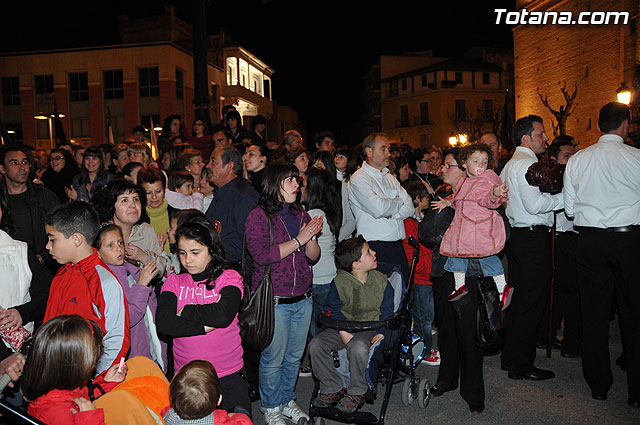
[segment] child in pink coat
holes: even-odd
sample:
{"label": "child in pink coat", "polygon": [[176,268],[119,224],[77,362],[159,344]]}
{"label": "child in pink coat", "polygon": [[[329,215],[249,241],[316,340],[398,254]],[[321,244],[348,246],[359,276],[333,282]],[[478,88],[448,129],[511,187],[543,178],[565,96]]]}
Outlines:
{"label": "child in pink coat", "polygon": [[491,152],[488,147],[482,144],[474,144],[463,148],[459,155],[458,161],[466,171],[466,176],[461,177],[457,183],[452,201],[441,199],[432,203],[439,210],[449,206],[455,207],[455,215],[443,238],[440,249],[441,254],[448,257],[444,270],[454,273],[455,289],[448,297],[448,301],[455,301],[466,295],[465,276],[469,258],[478,258],[484,275],[493,277],[501,298],[501,309],[506,309],[510,302],[513,291],[512,287],[506,284],[503,267],[496,254],[504,248],[506,233],[503,219],[495,209],[507,200],[507,189],[495,172],[486,168],[491,159]]}

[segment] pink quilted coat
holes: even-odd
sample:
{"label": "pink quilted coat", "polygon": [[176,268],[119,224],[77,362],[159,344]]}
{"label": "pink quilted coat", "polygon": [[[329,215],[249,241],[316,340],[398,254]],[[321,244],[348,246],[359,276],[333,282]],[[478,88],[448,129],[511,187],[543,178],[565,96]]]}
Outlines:
{"label": "pink quilted coat", "polygon": [[502,183],[498,175],[490,169],[477,176],[459,178],[453,197],[453,203],[455,210],[455,215],[443,238],[440,249],[441,254],[449,257],[464,258],[481,258],[496,254],[503,249],[506,237],[504,222],[499,213],[495,210],[503,202],[501,198],[493,198],[493,186]]}

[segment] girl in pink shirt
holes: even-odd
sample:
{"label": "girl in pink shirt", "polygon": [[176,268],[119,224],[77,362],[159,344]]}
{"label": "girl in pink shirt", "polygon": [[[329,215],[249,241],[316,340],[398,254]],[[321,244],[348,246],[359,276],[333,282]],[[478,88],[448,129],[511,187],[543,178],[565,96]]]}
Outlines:
{"label": "girl in pink shirt", "polygon": [[444,199],[433,202],[433,206],[440,210],[448,206],[455,207],[455,215],[443,238],[440,248],[440,253],[448,257],[444,270],[454,273],[455,289],[448,297],[448,301],[455,301],[466,295],[465,276],[469,258],[478,258],[484,275],[493,277],[501,298],[501,309],[507,309],[514,289],[506,284],[503,267],[496,254],[504,248],[506,233],[503,220],[496,209],[507,200],[508,190],[494,171],[486,169],[488,163],[492,163],[491,152],[487,146],[482,144],[472,144],[460,150],[458,161],[466,171],[466,176],[461,177],[457,183],[452,202]]}
{"label": "girl in pink shirt", "polygon": [[243,354],[237,316],[243,294],[243,283],[241,275],[225,260],[222,244],[218,234],[211,224],[202,216],[183,223],[177,230],[176,237],[182,273],[170,275],[164,283],[158,302],[156,322],[159,333],[173,337],[174,366],[176,372],[183,366],[193,360],[208,360],[218,372],[223,394],[221,408],[230,412],[244,413],[250,416],[251,408],[247,384],[241,372],[243,368]]}

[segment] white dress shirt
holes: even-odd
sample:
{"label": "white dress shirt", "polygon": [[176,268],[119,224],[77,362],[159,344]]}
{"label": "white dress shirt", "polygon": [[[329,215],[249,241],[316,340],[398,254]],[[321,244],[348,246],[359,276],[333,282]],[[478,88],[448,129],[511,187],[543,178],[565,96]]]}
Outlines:
{"label": "white dress shirt", "polygon": [[559,211],[555,211],[556,217],[556,232],[575,232],[574,228],[573,221],[568,218],[565,213],[563,209]]}
{"label": "white dress shirt", "polygon": [[603,228],[628,226],[640,224],[640,150],[624,144],[621,136],[606,134],[601,136],[597,143],[578,152],[569,159],[564,175],[564,184],[563,191],[566,215],[574,217],[574,225],[579,226]]}
{"label": "white dress shirt", "polygon": [[356,222],[357,233],[369,241],[396,241],[404,239],[405,235],[403,220],[412,216],[415,209],[411,199],[395,177],[390,174],[387,168],[379,170],[364,162],[361,168],[354,173],[349,182],[349,199]]}
{"label": "white dress shirt", "polygon": [[525,175],[529,167],[538,160],[534,152],[527,147],[517,146],[513,155],[503,169],[500,175],[501,180],[506,183],[509,191],[508,195],[509,199],[506,206],[506,214],[512,227],[529,227],[535,225],[543,225],[551,227],[553,223],[553,211],[561,209],[563,205],[561,193],[554,195],[541,192],[538,187],[532,186],[526,181]]}

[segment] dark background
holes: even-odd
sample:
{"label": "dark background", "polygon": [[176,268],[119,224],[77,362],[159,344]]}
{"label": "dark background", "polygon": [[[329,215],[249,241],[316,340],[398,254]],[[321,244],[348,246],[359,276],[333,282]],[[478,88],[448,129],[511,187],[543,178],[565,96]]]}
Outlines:
{"label": "dark background", "polygon": [[[360,100],[362,88],[362,76],[381,54],[395,54],[419,50],[433,50],[436,56],[456,56],[473,46],[492,47],[512,47],[511,26],[495,24],[497,7],[516,11],[515,0],[466,3],[454,1],[363,1],[359,0],[325,1],[299,0],[208,0],[207,5],[207,34],[216,34],[222,27],[231,34],[233,39],[275,70],[273,81],[273,97],[280,105],[288,105],[298,112],[309,133],[322,129],[332,130],[342,139],[351,139],[360,134],[358,126],[364,107]],[[121,14],[138,17],[162,14],[164,6],[170,4],[176,8],[176,16],[189,23],[193,22],[191,1],[129,1],[71,3],[59,2],[5,2],[0,34],[1,52],[56,49],[121,43],[117,18]]]}

